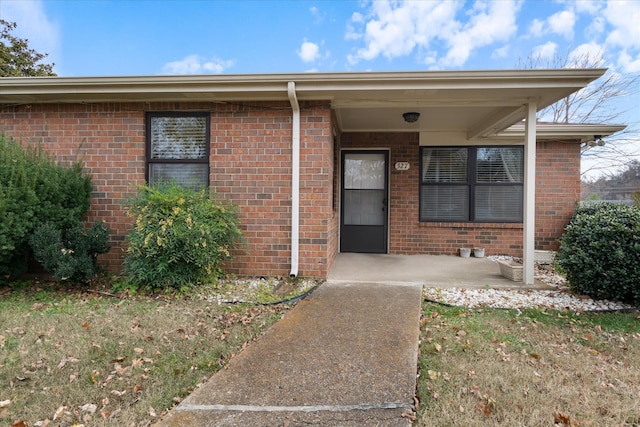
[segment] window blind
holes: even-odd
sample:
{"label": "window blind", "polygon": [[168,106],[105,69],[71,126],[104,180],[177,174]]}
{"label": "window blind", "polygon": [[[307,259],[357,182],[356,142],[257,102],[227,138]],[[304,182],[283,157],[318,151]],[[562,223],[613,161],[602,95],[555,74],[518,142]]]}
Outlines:
{"label": "window blind", "polygon": [[166,116],[162,117],[151,117],[151,148],[150,159],[201,159],[205,158],[207,152],[206,147],[207,142],[206,127],[206,117],[200,117]]}

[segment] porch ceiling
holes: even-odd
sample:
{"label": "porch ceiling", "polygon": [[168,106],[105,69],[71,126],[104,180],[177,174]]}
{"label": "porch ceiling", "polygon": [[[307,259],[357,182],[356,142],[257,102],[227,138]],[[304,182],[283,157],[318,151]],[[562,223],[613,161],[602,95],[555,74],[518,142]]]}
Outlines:
{"label": "porch ceiling", "polygon": [[[0,105],[44,103],[148,102],[161,101],[204,101],[217,102],[288,101],[287,85],[294,81],[298,100],[327,100],[335,111],[340,130],[344,132],[367,131],[389,131],[412,132],[436,130],[466,132],[468,139],[490,136],[524,119],[528,102],[535,101],[538,108],[543,108],[582,88],[605,73],[605,69],[556,69],[552,70],[511,70],[363,73],[317,73],[238,75],[96,77],[52,77],[0,78]],[[405,123],[401,115],[409,110],[421,113],[416,123]]]}

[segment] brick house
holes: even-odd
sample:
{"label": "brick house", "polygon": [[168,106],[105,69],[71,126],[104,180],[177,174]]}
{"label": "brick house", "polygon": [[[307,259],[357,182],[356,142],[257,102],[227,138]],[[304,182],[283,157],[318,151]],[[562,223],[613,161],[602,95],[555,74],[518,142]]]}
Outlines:
{"label": "brick house", "polygon": [[131,222],[124,203],[140,184],[170,177],[189,183],[209,185],[218,195],[238,206],[247,247],[236,253],[227,270],[240,275],[281,275],[325,277],[339,252],[372,252],[396,254],[456,254],[460,247],[484,246],[487,253],[525,256],[525,283],[533,280],[533,249],[553,250],[580,196],[580,145],[624,128],[611,125],[565,125],[536,123],[535,112],[580,89],[603,74],[603,69],[420,72],[118,77],[64,77],[0,78],[0,131],[28,144],[40,145],[64,163],[82,159],[86,171],[93,176],[94,193],[87,221],[105,220],[111,229],[112,251],[100,261],[116,272],[121,265]]}

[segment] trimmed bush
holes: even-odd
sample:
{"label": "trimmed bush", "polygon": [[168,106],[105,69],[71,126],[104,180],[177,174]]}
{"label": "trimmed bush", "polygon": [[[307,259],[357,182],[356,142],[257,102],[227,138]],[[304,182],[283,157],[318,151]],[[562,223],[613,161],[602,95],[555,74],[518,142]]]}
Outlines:
{"label": "trimmed bush", "polygon": [[109,251],[110,247],[108,243],[109,229],[102,223],[96,222],[86,231],[79,223],[65,231],[48,222],[37,226],[29,240],[36,260],[44,267],[46,271],[53,274],[56,279],[82,282],[93,278],[98,272],[97,256]]}
{"label": "trimmed bush", "polygon": [[598,299],[612,299],[640,306],[640,208],[610,203],[597,203],[578,208],[574,216],[568,225],[560,243],[560,250],[555,260],[567,275],[571,289]]}
{"label": "trimmed bush", "polygon": [[129,282],[153,288],[181,287],[187,285],[191,285],[208,278],[217,278],[224,274],[222,266],[225,261],[231,258],[231,250],[241,240],[242,236],[235,208],[213,200],[207,192],[185,188],[175,183],[164,182],[152,187],[146,186],[141,188],[139,194],[132,202],[129,214],[135,221],[133,230],[128,237],[128,247],[123,270],[128,276]]}
{"label": "trimmed bush", "polygon": [[57,165],[54,158],[39,148],[24,147],[18,142],[0,133],[0,219],[0,277],[4,278],[16,276],[26,271],[30,252],[29,237],[38,224],[49,222],[63,230],[73,227],[80,223],[83,215],[89,208],[91,195],[91,177],[82,174],[82,164],[76,163],[67,168]]}

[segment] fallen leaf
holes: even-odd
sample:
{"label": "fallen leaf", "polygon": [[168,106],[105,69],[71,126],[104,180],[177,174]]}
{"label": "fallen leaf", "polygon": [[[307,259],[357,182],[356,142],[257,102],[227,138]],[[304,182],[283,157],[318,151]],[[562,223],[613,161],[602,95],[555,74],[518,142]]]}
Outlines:
{"label": "fallen leaf", "polygon": [[87,412],[91,414],[95,413],[97,409],[97,405],[89,403],[81,406],[80,405],[80,410],[84,412]]}
{"label": "fallen leaf", "polygon": [[4,401],[0,401],[0,408],[3,408],[9,406],[9,404],[12,402],[9,400],[2,400]]}
{"label": "fallen leaf", "polygon": [[434,346],[437,352],[440,352],[442,348],[440,344],[436,343]]}
{"label": "fallen leaf", "polygon": [[84,321],[82,324],[82,327],[85,329],[89,329],[90,325],[88,321]]}
{"label": "fallen leaf", "polygon": [[143,389],[143,388],[140,384],[136,384],[133,389],[134,394],[135,393],[138,393],[142,391]]}
{"label": "fallen leaf", "polygon": [[17,421],[12,424],[12,427],[28,427],[28,425],[25,421],[21,420],[19,421]]}
{"label": "fallen leaf", "polygon": [[435,380],[440,376],[439,372],[434,371],[432,370],[428,370],[427,372],[429,377],[431,380]]}
{"label": "fallen leaf", "polygon": [[62,369],[69,363],[78,363],[79,361],[80,360],[74,357],[64,357],[60,362],[57,367],[58,369]]}
{"label": "fallen leaf", "polygon": [[562,424],[568,426],[572,425],[571,424],[571,419],[570,417],[558,412],[553,413],[554,419],[554,423],[558,424]]}
{"label": "fallen leaf", "polygon": [[416,415],[412,412],[405,412],[407,413],[402,413],[401,416],[402,418],[406,418],[410,420],[410,421],[414,421],[417,419]]}
{"label": "fallen leaf", "polygon": [[53,420],[55,420],[64,414],[64,413],[67,409],[67,407],[65,406],[60,406],[55,412],[53,418]]}
{"label": "fallen leaf", "polygon": [[151,417],[155,417],[157,416],[154,408],[153,407],[149,407],[149,416]]}
{"label": "fallen leaf", "polygon": [[134,348],[134,352],[138,354],[141,354],[145,351],[141,348]]}

